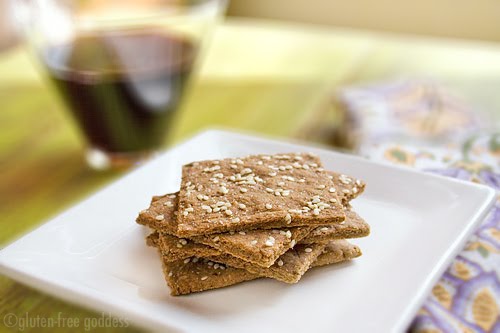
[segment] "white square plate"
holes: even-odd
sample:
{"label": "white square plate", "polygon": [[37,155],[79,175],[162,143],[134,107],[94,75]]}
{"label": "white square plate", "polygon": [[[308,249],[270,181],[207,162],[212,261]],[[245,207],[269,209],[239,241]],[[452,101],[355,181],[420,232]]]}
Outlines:
{"label": "white square plate", "polygon": [[[210,332],[382,332],[401,331],[406,328],[433,285],[482,219],[494,200],[495,192],[487,187],[373,162],[359,158],[316,148],[219,131],[205,132],[174,148],[3,249],[0,253],[0,269],[2,273],[31,286],[72,302],[125,317],[140,326],[161,331]],[[289,285],[268,279],[262,279],[222,289],[180,297],[171,297],[162,275],[160,262],[155,251],[144,243],[145,229],[134,222],[138,212],[149,205],[150,196],[178,190],[182,164],[196,160],[243,156],[248,154],[310,151],[319,154],[327,168],[361,178],[367,182],[367,191],[353,203],[355,208],[372,226],[370,237],[355,240],[365,254],[351,263],[314,269],[306,274],[299,284]]]}

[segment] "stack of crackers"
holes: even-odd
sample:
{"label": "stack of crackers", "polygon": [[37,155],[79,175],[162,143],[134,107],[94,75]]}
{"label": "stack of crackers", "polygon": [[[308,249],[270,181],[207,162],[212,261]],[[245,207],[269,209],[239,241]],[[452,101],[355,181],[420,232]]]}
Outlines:
{"label": "stack of crackers", "polygon": [[157,248],[162,260],[165,277],[173,296],[224,287],[249,280],[265,277],[288,283],[297,283],[306,271],[313,267],[333,264],[353,259],[361,255],[360,249],[344,239],[368,236],[370,229],[369,225],[351,209],[350,201],[362,193],[366,185],[361,180],[323,169],[320,159],[312,153],[294,153],[274,155],[254,155],[239,159],[227,159],[196,162],[183,166],[180,192],[153,197],[149,208],[140,212],[136,222],[149,227],[154,231],[147,237],[147,244]]}

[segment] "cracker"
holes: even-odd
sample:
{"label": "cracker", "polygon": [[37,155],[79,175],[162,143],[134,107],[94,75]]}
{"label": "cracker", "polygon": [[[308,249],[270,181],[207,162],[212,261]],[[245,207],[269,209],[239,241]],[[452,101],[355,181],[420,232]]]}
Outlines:
{"label": "cracker", "polygon": [[171,290],[171,295],[175,296],[225,287],[246,281],[258,278],[259,276],[242,269],[228,267],[218,264],[216,269],[214,263],[202,259],[195,258],[182,261],[170,262],[163,262],[163,269],[166,281]]}
{"label": "cracker", "polygon": [[302,276],[309,268],[316,258],[321,255],[327,244],[310,244],[308,245],[298,245],[284,253],[271,267],[265,268],[256,266],[226,254],[215,256],[206,257],[207,259],[233,267],[240,268],[257,275],[261,277],[266,277],[287,283],[293,284],[298,282]]}
{"label": "cracker", "polygon": [[345,217],[332,181],[321,167],[319,159],[309,154],[291,154],[287,155],[257,155],[239,159],[226,159],[191,163],[183,167],[181,188],[179,194],[179,211],[177,219],[177,235],[187,237],[233,231],[242,231],[254,229],[268,229],[284,227],[322,225],[342,222]]}
{"label": "cracker", "polygon": [[176,234],[177,226],[176,219],[178,200],[177,196],[178,192],[159,196],[154,196],[148,208],[141,211],[136,219],[136,223],[150,227],[152,229],[170,234]]}
{"label": "cracker", "polygon": [[308,244],[323,242],[338,239],[343,239],[358,238],[368,236],[370,232],[370,226],[355,212],[349,209],[345,209],[346,220],[340,224],[335,224],[316,228],[303,239],[302,238],[301,243]]}
{"label": "cracker", "polygon": [[[192,242],[208,245],[225,253],[228,253],[236,257],[263,267],[269,267],[275,262],[277,258],[291,248],[313,230],[313,227],[296,227],[277,230],[256,230],[225,233],[206,236],[193,237],[192,241],[182,238],[163,237],[168,241],[167,248],[172,248],[171,255],[173,259],[178,260],[184,246],[186,250],[192,250],[192,255],[199,256],[200,254],[196,250],[204,251],[203,255],[213,255],[214,250],[197,246]],[[163,233],[171,234],[175,233],[175,217],[178,201],[175,193],[168,195],[154,198],[149,209],[141,212],[137,220],[139,224],[144,224]]]}
{"label": "cracker", "polygon": [[309,234],[313,229],[309,227],[294,227],[296,228],[265,230],[254,230],[243,232],[218,234],[214,237],[210,236],[200,237],[193,238],[193,241],[218,249],[222,252],[250,263],[265,268],[270,267],[283,254]]}
{"label": "cracker", "polygon": [[[153,197],[149,208],[142,211],[139,215],[136,221],[140,224],[145,225],[153,229],[175,235],[177,230],[176,214],[178,203],[178,192],[174,193]],[[343,175],[332,171],[326,171],[329,178],[333,181],[336,192],[338,198],[344,206],[348,206],[350,201],[359,196],[364,190],[366,185],[363,181],[350,176]],[[169,219],[157,219],[157,217],[162,215],[165,216],[174,216]]]}
{"label": "cracker", "polygon": [[[220,288],[259,278],[261,276],[249,272],[243,269],[234,268],[219,264],[217,267],[214,262],[204,259],[196,258],[192,258],[188,260],[171,262],[163,260],[163,269],[167,283],[171,290],[171,295],[176,296],[213,289]],[[325,248],[316,260],[311,265],[311,267],[322,266],[341,262],[352,259],[362,254],[359,248],[345,241],[331,241]]]}

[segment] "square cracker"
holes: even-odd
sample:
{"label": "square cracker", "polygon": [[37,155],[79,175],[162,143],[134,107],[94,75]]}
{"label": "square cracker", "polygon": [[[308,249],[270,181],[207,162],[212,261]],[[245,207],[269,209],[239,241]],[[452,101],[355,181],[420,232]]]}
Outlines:
{"label": "square cracker", "polygon": [[[233,268],[223,265],[216,266],[212,261],[197,258],[196,260],[169,262],[163,260],[163,269],[166,281],[170,288],[173,296],[181,295],[229,286],[242,282],[259,278],[261,276],[249,272],[243,269]],[[361,252],[358,247],[344,241],[333,241],[326,246],[322,254],[312,263],[311,267],[322,266],[342,262],[360,256]]]}
{"label": "square cracker", "polygon": [[[178,192],[159,196],[154,196],[149,207],[139,213],[136,221],[140,224],[145,225],[155,230],[178,236],[177,233],[177,220]],[[366,186],[364,182],[353,177],[344,175],[331,171],[327,171],[328,176],[333,182],[338,197],[344,206],[348,206],[349,202],[361,194],[364,190]],[[169,218],[161,218],[164,217],[171,217]]]}
{"label": "square cracker", "polygon": [[309,154],[290,154],[286,155],[257,155],[239,159],[229,159],[195,162],[184,166],[182,172],[182,182],[179,194],[179,210],[177,218],[177,235],[188,237],[232,231],[242,231],[254,229],[269,229],[282,227],[323,225],[342,222],[345,217],[332,181],[320,165],[319,158]]}
{"label": "square cracker", "polygon": [[215,249],[205,245],[190,242],[179,248],[178,238],[165,234],[161,234],[156,236],[150,236],[157,238],[155,245],[160,250],[163,256],[163,260],[169,262],[180,261],[194,257],[204,258],[218,263],[227,265],[231,267],[244,269],[259,276],[271,278],[288,283],[296,283],[307,270],[311,264],[322,252],[326,245],[325,243],[302,245],[297,245],[280,256],[272,266],[265,268],[245,261],[226,253],[219,252]]}
{"label": "square cracker", "polygon": [[[207,245],[241,259],[263,267],[268,267],[272,265],[280,255],[284,253],[311,232],[314,227],[295,227],[278,230],[256,230],[224,233],[206,236],[199,236],[191,238],[194,242]],[[141,212],[137,220],[139,224],[144,224],[149,226],[164,233],[171,234],[175,234],[175,221],[178,201],[176,194],[171,194],[160,197],[155,197],[149,209]],[[175,242],[176,247],[182,248],[184,246],[191,250],[195,250],[199,248],[194,246],[192,241],[182,238],[178,238]],[[194,253],[191,255],[198,255]]]}
{"label": "square cracker", "polygon": [[307,245],[298,245],[289,250],[279,257],[273,265],[267,268],[256,266],[227,254],[215,256],[203,257],[215,262],[222,263],[229,266],[243,269],[251,273],[256,274],[261,277],[267,277],[290,284],[297,283],[303,275],[309,268],[314,261],[321,255],[327,244],[309,244]]}

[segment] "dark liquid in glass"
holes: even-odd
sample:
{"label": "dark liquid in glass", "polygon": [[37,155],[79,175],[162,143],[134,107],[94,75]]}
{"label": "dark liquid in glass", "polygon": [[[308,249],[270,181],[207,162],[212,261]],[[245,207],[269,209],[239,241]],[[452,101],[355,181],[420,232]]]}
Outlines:
{"label": "dark liquid in glass", "polygon": [[108,152],[118,153],[151,150],[162,144],[171,116],[178,105],[194,61],[195,48],[190,41],[162,32],[149,30],[98,33],[80,36],[70,43],[54,46],[45,50],[43,56],[51,78],[66,101],[80,126],[92,146]]}

